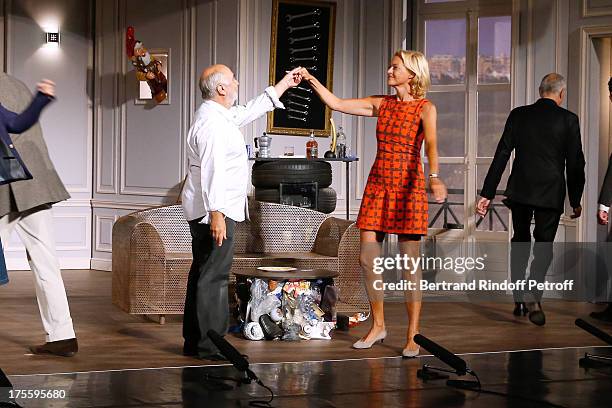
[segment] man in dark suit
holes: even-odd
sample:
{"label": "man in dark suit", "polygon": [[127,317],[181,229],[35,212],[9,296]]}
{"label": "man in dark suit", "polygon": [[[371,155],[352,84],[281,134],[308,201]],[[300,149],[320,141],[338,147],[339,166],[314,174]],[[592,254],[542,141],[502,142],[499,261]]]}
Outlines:
{"label": "man in dark suit", "polygon": [[[535,239],[534,255],[528,280],[542,282],[552,259],[552,246],[564,207],[566,188],[565,172],[567,176],[567,187],[570,205],[573,209],[572,219],[581,216],[581,199],[585,182],[584,166],[585,162],[582,148],[578,116],[561,107],[566,91],[566,80],[558,73],[550,73],[543,78],[539,87],[540,99],[531,105],[515,108],[509,115],[505,128],[483,186],[480,199],[477,204],[477,213],[485,217],[512,151],[515,150],[515,158],[505,192],[505,204],[511,209],[514,233],[512,238],[511,257],[511,273],[513,282],[525,279],[526,270],[531,251],[531,220],[536,221],[533,235]],[[540,302],[542,291],[534,290],[527,293],[514,291],[515,308],[514,314],[518,316],[529,313],[529,320],[536,325],[545,325],[545,318]]]}
{"label": "man in dark suit", "polygon": [[[598,202],[599,207],[597,216],[599,224],[604,225],[608,225],[609,221],[609,209],[612,203],[612,154],[609,159],[607,170],[602,186]],[[608,303],[607,308],[600,312],[593,312],[589,315],[596,319],[612,322],[612,303]],[[609,98],[612,103],[612,76],[608,82]],[[610,231],[608,238],[609,243],[612,241],[612,231]]]}

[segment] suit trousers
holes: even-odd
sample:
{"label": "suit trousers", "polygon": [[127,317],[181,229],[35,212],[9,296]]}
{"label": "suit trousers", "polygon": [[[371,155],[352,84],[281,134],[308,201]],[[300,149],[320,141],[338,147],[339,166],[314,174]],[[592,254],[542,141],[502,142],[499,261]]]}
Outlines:
{"label": "suit trousers", "polygon": [[46,333],[46,341],[49,342],[75,338],[75,334],[71,317],[66,293],[56,252],[51,205],[45,205],[23,212],[12,212],[0,218],[0,238],[6,245],[13,231],[16,231],[26,250],[29,264],[34,276],[35,289],[43,327]]}
{"label": "suit trousers", "polygon": [[[511,210],[514,233],[511,242],[511,278],[513,282],[526,279],[528,262],[531,254],[532,246],[534,256],[530,267],[528,279],[542,283],[551,264],[553,253],[553,244],[559,224],[561,213],[555,209],[541,208],[512,202],[508,204]],[[513,294],[515,302],[540,302],[543,291],[533,289],[527,293],[521,290],[515,290]],[[535,225],[533,233],[535,244],[531,243],[531,222],[533,218]]]}
{"label": "suit trousers", "polygon": [[198,223],[202,219],[197,219],[189,222],[192,239],[192,246],[193,260],[188,279],[183,324],[183,334],[186,350],[197,350],[198,354],[202,357],[220,352],[207,335],[209,328],[224,336],[227,332],[229,327],[229,308],[228,291],[229,275],[233,259],[235,222],[229,218],[225,218],[227,237],[219,247],[211,236],[210,225]]}

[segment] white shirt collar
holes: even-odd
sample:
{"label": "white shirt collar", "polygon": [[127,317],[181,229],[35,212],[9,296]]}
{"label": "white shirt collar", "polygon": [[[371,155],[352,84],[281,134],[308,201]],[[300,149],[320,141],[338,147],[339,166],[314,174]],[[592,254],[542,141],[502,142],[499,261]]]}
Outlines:
{"label": "white shirt collar", "polygon": [[205,106],[210,108],[222,114],[226,119],[231,120],[233,119],[233,116],[230,110],[219,103],[213,100],[206,100],[204,103]]}

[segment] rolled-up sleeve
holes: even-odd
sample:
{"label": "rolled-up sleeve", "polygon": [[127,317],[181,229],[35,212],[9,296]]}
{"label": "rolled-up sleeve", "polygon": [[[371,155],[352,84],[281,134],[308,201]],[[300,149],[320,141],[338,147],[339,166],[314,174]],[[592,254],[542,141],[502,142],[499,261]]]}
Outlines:
{"label": "rolled-up sleeve", "polygon": [[230,112],[233,118],[233,122],[239,127],[243,127],[267,113],[277,108],[282,109],[286,108],[280,100],[274,87],[271,86],[266,88],[262,94],[248,102],[246,105],[241,105],[235,106],[230,109]]}
{"label": "rolled-up sleeve", "polygon": [[225,214],[226,204],[226,190],[228,183],[226,172],[226,157],[225,144],[223,139],[224,131],[222,124],[210,123],[198,131],[197,142],[201,147],[199,150],[200,159],[202,195],[204,206],[208,211],[218,211]]}

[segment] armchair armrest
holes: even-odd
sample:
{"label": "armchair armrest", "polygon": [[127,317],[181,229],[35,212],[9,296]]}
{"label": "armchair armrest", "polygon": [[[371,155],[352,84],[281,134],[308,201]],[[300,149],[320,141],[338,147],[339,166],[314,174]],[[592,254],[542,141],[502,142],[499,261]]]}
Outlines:
{"label": "armchair armrest", "polygon": [[339,275],[336,280],[339,291],[338,311],[349,314],[361,312],[369,316],[370,310],[370,306],[367,294],[360,261],[360,231],[353,222],[345,231],[341,238],[338,249],[338,271]]}
{"label": "armchair armrest", "polygon": [[330,217],[323,221],[318,230],[313,248],[313,252],[321,255],[337,257],[338,256],[340,243],[347,230],[355,221],[346,220],[334,217]]}
{"label": "armchair armrest", "polygon": [[147,292],[142,287],[153,285],[164,273],[165,251],[163,243],[157,230],[151,223],[144,221],[138,217],[128,215],[118,219],[113,226],[112,277],[112,302],[127,312],[134,313],[139,303],[146,300],[142,298],[142,294]]}

